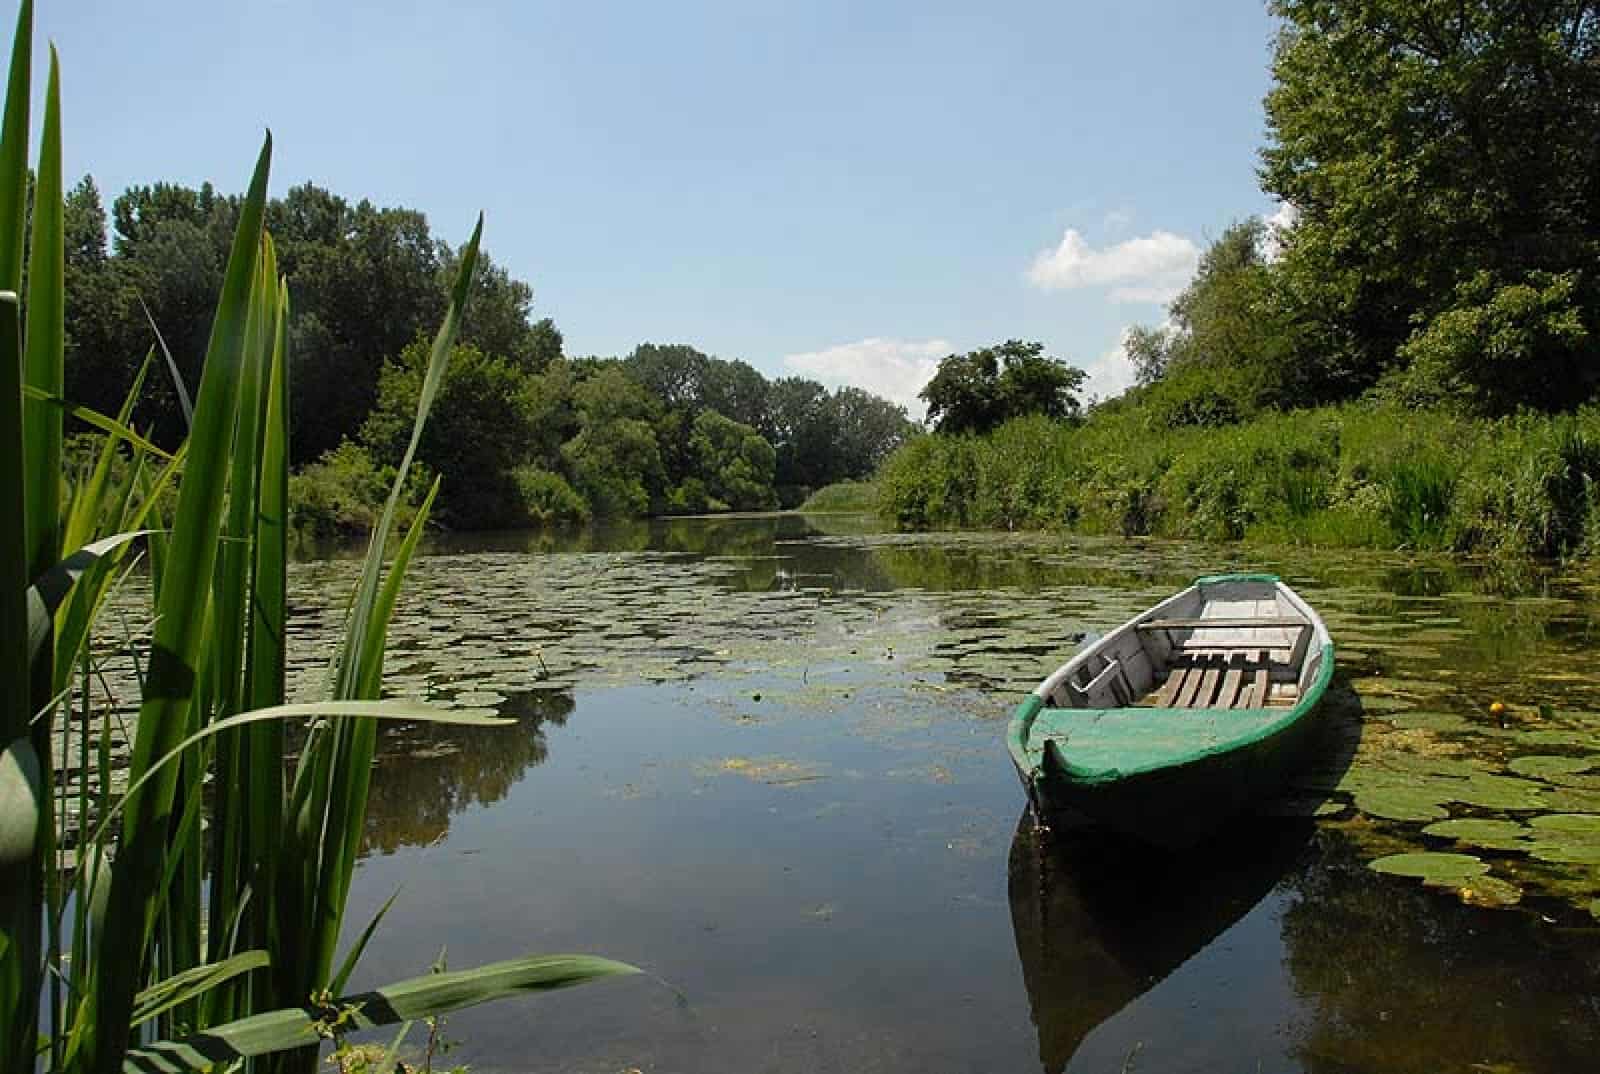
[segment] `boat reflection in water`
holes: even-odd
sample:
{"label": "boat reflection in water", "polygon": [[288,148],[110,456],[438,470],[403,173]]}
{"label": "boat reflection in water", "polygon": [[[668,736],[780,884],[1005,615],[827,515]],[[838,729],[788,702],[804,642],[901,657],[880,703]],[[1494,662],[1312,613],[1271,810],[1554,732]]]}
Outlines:
{"label": "boat reflection in water", "polygon": [[1030,811],[1022,813],[1009,855],[1009,897],[1016,945],[1039,1042],[1039,1058],[1045,1074],[1060,1074],[1091,1031],[1155,986],[1245,916],[1284,878],[1310,843],[1313,827],[1308,821],[1248,820],[1227,828],[1206,845],[1179,854],[1155,850],[1095,828],[1037,831]]}

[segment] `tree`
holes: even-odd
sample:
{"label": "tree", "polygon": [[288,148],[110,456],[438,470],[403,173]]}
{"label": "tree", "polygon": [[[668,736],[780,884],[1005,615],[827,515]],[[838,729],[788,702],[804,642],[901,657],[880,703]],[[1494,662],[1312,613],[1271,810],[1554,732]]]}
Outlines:
{"label": "tree", "polygon": [[710,497],[725,507],[737,510],[768,510],[778,504],[772,484],[776,460],[774,449],[754,428],[732,420],[712,410],[702,410],[695,420],[691,440],[698,464],[699,477]]}
{"label": "tree", "polygon": [[577,489],[586,496],[597,515],[615,517],[641,516],[650,513],[663,499],[666,476],[653,422],[659,417],[659,404],[614,362],[605,362],[574,386],[573,401],[581,423],[580,432],[562,446],[562,457]]}
{"label": "tree", "polygon": [[1275,270],[1263,254],[1266,224],[1254,216],[1231,226],[1202,253],[1194,278],[1169,306],[1169,325],[1158,328],[1135,326],[1124,339],[1124,349],[1135,366],[1137,382],[1148,387],[1164,381],[1163,389],[1150,395],[1167,424],[1223,424],[1265,406],[1293,406],[1315,391],[1304,374],[1307,367],[1288,358],[1295,334],[1282,309]]}
{"label": "tree", "polygon": [[[1274,85],[1266,100],[1269,141],[1262,154],[1262,186],[1298,209],[1299,223],[1286,235],[1277,291],[1296,327],[1291,361],[1312,371],[1307,384],[1316,399],[1340,398],[1361,391],[1409,359],[1404,344],[1462,301],[1483,304],[1462,289],[1487,271],[1497,287],[1548,292],[1547,281],[1573,272],[1584,282],[1567,299],[1578,322],[1591,327],[1600,311],[1594,273],[1600,254],[1600,77],[1600,4],[1567,0],[1276,0],[1272,10],[1286,22],[1273,58]],[[1592,341],[1576,361],[1569,345],[1532,349],[1517,359],[1523,401],[1553,406],[1592,392],[1597,373]],[[1500,304],[1518,305],[1517,292]]]}
{"label": "tree", "polygon": [[[510,360],[487,354],[471,344],[457,344],[419,445],[418,459],[442,479],[437,514],[445,524],[468,529],[514,526],[524,521],[519,491],[511,472],[525,460],[536,435],[523,402],[524,376]],[[398,361],[386,365],[380,378],[377,404],[362,426],[361,438],[381,464],[398,465],[409,439],[430,347],[421,337],[403,351]]]}
{"label": "tree", "polygon": [[963,354],[947,356],[919,395],[928,405],[928,419],[940,434],[984,433],[1012,418],[1036,413],[1058,420],[1076,420],[1081,406],[1076,394],[1088,374],[1045,354],[1043,343],[1015,340]]}

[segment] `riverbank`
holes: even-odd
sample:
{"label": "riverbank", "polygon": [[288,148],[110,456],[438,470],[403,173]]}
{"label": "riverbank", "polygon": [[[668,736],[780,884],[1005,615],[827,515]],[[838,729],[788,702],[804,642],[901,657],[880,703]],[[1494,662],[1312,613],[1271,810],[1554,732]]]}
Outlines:
{"label": "riverbank", "polygon": [[1554,416],[1527,413],[1495,420],[1366,404],[1346,405],[1263,416],[1223,427],[1164,427],[1142,408],[1106,408],[1077,426],[1034,417],[1015,420],[983,436],[924,436],[907,443],[885,462],[876,481],[879,511],[903,530],[957,527],[1049,529],[1318,546],[1435,550],[1506,557],[1589,555],[1600,548],[1600,407]]}

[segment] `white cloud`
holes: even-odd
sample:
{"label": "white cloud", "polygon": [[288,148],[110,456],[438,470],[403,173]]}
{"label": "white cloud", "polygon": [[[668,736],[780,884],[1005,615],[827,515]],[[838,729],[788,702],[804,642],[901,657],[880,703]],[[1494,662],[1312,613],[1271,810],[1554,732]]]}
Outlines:
{"label": "white cloud", "polygon": [[1282,252],[1284,233],[1293,228],[1300,218],[1299,210],[1291,203],[1285,201],[1279,203],[1278,209],[1266,221],[1266,227],[1261,243],[1261,255],[1269,262],[1276,261]]}
{"label": "white cloud", "polygon": [[818,380],[830,387],[851,386],[860,388],[904,406],[913,418],[921,419],[925,408],[917,394],[936,372],[939,360],[955,350],[946,340],[907,341],[870,338],[817,351],[787,355],[782,360],[786,368]]}
{"label": "white cloud", "polygon": [[1171,300],[1188,282],[1198,263],[1200,248],[1190,239],[1162,230],[1097,249],[1090,246],[1078,230],[1069,227],[1057,247],[1039,253],[1026,275],[1031,283],[1044,291],[1110,286],[1111,301],[1161,303]]}

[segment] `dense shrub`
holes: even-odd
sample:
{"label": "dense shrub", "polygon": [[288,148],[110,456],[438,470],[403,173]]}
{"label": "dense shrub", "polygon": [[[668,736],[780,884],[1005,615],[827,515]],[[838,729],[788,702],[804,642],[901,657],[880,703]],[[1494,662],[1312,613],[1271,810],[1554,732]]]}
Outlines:
{"label": "dense shrub", "polygon": [[[395,468],[378,464],[364,447],[346,440],[289,478],[290,529],[302,539],[322,540],[363,534],[371,531],[380,516],[394,480]],[[427,477],[418,470],[409,481],[408,493],[402,506],[404,519],[408,522],[426,492]]]}
{"label": "dense shrub", "polygon": [[542,525],[557,523],[574,523],[588,521],[591,513],[588,503],[559,475],[528,464],[514,469],[513,475],[526,521]]}
{"label": "dense shrub", "polygon": [[1566,555],[1600,548],[1600,508],[1594,489],[1600,474],[1600,406],[1555,418],[1528,412],[1497,420],[1472,418],[1451,410],[1417,412],[1374,403],[1289,412],[1266,412],[1254,420],[1217,428],[1162,425],[1143,407],[1107,407],[1078,427],[1036,418],[1013,421],[985,437],[920,437],[889,458],[878,477],[879,512],[899,527],[1069,528],[1085,532],[1328,545],[1450,550],[1507,557]]}

